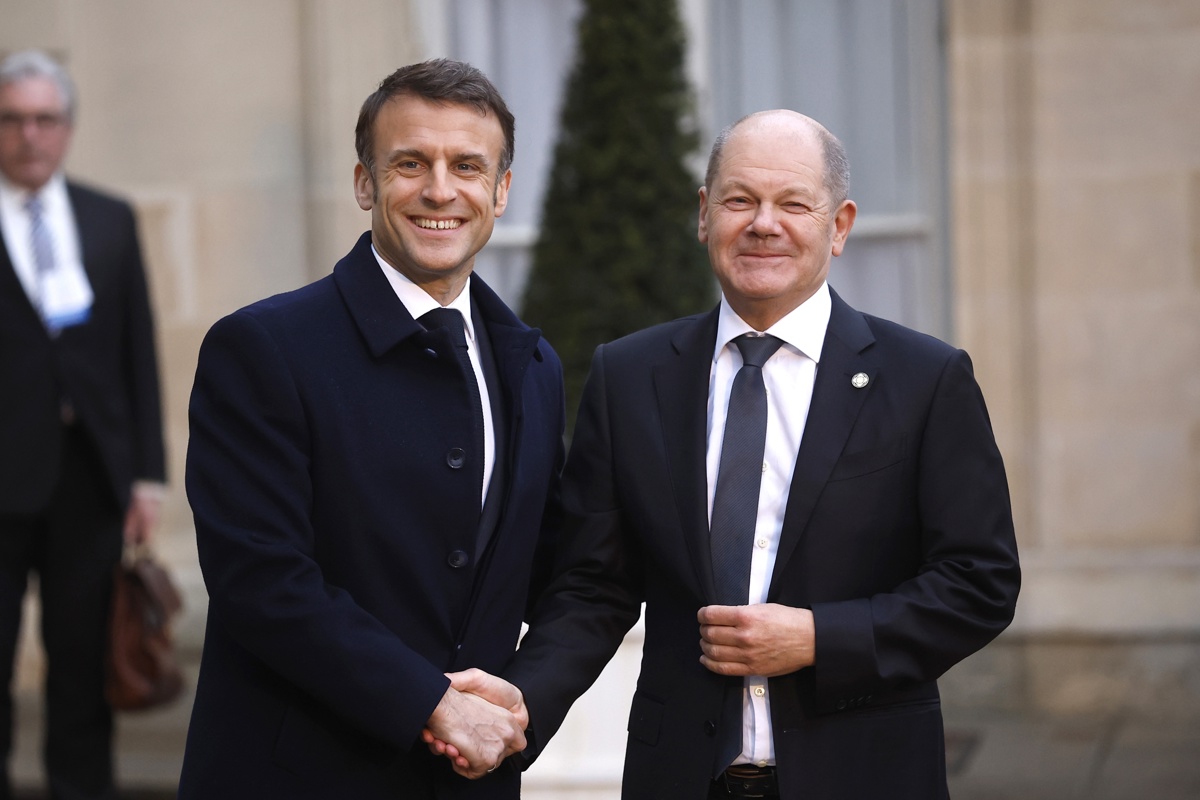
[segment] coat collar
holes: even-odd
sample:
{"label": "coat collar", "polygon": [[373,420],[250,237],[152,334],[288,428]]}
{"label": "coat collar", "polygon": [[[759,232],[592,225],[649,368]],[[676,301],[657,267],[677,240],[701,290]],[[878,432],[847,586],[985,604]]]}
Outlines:
{"label": "coat collar", "polygon": [[[333,274],[336,285],[370,350],[375,357],[380,357],[406,338],[424,330],[399,299],[383,274],[371,249],[371,235],[369,231],[362,234],[352,250],[335,265]],[[538,347],[540,332],[523,324],[485,282],[476,273],[470,282],[472,303],[488,328],[497,360],[512,357],[514,348],[519,352],[527,351],[537,360],[542,360],[543,355]]]}

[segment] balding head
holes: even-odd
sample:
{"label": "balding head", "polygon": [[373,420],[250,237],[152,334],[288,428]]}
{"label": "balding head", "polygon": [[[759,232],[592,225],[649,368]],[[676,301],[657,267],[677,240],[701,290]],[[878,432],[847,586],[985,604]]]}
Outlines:
{"label": "balding head", "polygon": [[847,199],[849,187],[849,165],[845,149],[841,142],[821,124],[812,118],[788,109],[777,109],[757,112],[745,116],[723,129],[716,138],[712,147],[705,177],[705,187],[710,190],[721,166],[725,148],[731,138],[739,136],[752,136],[765,130],[791,128],[813,138],[820,144],[824,165],[823,184],[828,192],[832,206],[837,207]]}

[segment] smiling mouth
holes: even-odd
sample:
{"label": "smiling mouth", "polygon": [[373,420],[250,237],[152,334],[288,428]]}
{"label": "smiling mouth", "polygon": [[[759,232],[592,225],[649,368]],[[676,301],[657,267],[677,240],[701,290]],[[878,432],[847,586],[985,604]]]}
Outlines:
{"label": "smiling mouth", "polygon": [[419,227],[432,230],[450,230],[459,228],[462,224],[462,220],[458,219],[453,219],[439,220],[424,218],[413,218],[414,223]]}

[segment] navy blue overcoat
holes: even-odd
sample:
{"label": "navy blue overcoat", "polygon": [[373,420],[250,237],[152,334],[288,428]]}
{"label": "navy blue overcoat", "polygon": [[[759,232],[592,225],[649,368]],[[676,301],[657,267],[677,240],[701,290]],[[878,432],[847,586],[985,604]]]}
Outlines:
{"label": "navy blue overcoat", "polygon": [[564,420],[561,363],[540,334],[524,325],[476,275],[471,282],[472,301],[490,336],[510,436],[502,446],[508,478],[500,522],[483,553],[474,552],[481,505],[473,473],[456,456],[470,430],[467,391],[444,331],[427,331],[410,316],[381,273],[366,233],[329,276],[309,286],[256,303],[216,322],[202,345],[191,403],[186,482],[210,604],[202,664],[181,781],[181,798],[356,798],[438,797],[517,798],[520,772],[510,764],[476,783],[460,778],[418,741],[420,732],[449,683],[443,673],[473,667],[502,672],[516,646],[529,595],[541,584],[540,568],[553,545]]}

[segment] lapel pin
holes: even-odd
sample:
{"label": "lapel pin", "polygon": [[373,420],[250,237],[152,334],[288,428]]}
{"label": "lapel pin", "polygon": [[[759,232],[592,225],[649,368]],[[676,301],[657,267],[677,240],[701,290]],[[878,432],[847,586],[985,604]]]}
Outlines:
{"label": "lapel pin", "polygon": [[858,372],[852,376],[851,383],[854,388],[859,389],[866,387],[870,380],[868,375],[863,372]]}

